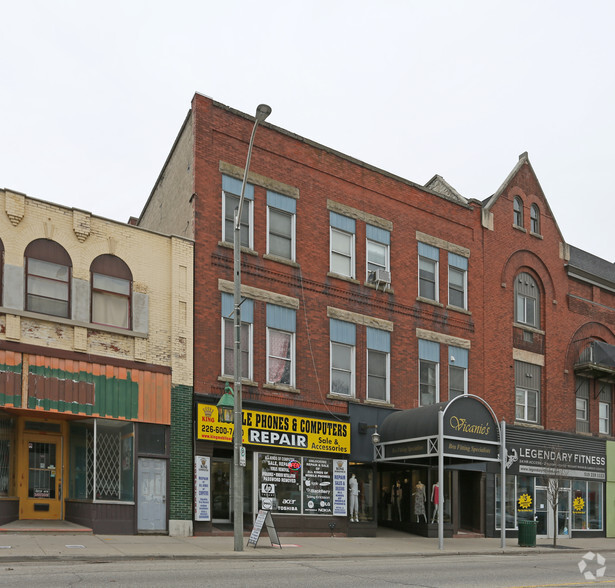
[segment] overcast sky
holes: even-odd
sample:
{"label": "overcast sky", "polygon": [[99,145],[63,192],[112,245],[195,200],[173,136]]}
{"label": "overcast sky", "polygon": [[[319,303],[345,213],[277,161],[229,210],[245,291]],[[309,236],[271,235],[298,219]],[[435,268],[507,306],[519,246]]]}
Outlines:
{"label": "overcast sky", "polygon": [[615,199],[612,176],[615,151],[615,1],[381,0],[268,1],[244,0],[104,0],[0,0],[0,186],[121,221],[140,213],[197,91],[251,115],[261,101],[273,107],[269,122],[422,185],[438,172],[465,197],[483,199],[495,192],[526,150],[566,241],[613,262]]}

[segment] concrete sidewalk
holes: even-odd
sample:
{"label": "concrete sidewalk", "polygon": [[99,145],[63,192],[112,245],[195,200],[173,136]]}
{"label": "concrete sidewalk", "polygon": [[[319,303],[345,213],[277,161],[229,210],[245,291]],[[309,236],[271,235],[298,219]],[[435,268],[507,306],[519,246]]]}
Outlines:
{"label": "concrete sidewalk", "polygon": [[415,536],[380,527],[376,538],[335,536],[329,537],[280,537],[282,547],[272,546],[268,536],[263,532],[256,547],[244,545],[244,551],[235,553],[233,536],[183,537],[173,537],[153,535],[121,536],[63,533],[30,534],[26,533],[0,535],[0,562],[9,562],[51,560],[78,560],[101,561],[140,559],[216,559],[231,558],[254,559],[274,559],[368,557],[425,557],[445,555],[465,555],[506,554],[517,555],[570,552],[576,559],[588,551],[604,554],[615,551],[615,539],[578,539],[558,540],[558,549],[552,549],[550,541],[539,540],[534,548],[519,547],[516,539],[507,539],[506,549],[501,550],[500,539],[472,538],[444,539],[444,550],[438,550],[438,540]]}

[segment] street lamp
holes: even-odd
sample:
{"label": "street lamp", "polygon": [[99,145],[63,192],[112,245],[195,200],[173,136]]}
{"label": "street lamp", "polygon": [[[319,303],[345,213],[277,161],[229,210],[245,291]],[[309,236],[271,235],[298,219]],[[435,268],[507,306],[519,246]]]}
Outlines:
{"label": "street lamp", "polygon": [[258,124],[264,121],[272,111],[268,105],[262,104],[257,107],[254,124],[250,138],[240,197],[234,220],[234,420],[233,452],[234,456],[233,479],[234,545],[234,551],[243,551],[243,472],[242,467],[246,463],[241,463],[242,445],[242,378],[241,343],[241,253],[241,217],[245,191],[254,139]]}
{"label": "street lamp", "polygon": [[234,415],[234,393],[232,388],[228,382],[226,382],[223,395],[217,404],[219,421],[223,423],[233,423]]}

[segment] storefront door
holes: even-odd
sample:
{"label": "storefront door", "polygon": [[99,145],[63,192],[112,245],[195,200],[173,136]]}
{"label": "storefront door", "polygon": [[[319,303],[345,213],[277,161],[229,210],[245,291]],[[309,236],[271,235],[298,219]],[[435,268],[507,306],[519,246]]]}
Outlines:
{"label": "storefront door", "polygon": [[24,435],[22,446],[21,472],[19,476],[20,512],[20,519],[53,519],[58,520],[63,518],[62,473],[62,440],[61,436]]}
{"label": "storefront door", "polygon": [[212,512],[212,522],[217,523],[231,523],[231,460],[226,460],[214,459],[212,462],[212,485],[211,496],[213,497]]}
{"label": "storefront door", "polygon": [[[536,502],[535,506],[537,525],[537,536],[548,538],[553,538],[554,528],[554,515],[552,507],[549,502],[546,487],[536,486]],[[559,496],[557,510],[557,526],[558,538],[570,538],[570,533],[571,497],[570,488],[564,488],[559,490]]]}

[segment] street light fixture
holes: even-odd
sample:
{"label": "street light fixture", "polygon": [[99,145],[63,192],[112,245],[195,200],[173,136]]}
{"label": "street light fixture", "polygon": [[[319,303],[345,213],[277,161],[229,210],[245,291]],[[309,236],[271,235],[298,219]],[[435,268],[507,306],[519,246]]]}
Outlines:
{"label": "street light fixture", "polygon": [[232,388],[228,382],[226,382],[223,395],[217,404],[218,412],[218,420],[223,423],[233,423],[234,413],[234,393]]}
{"label": "street light fixture", "polygon": [[246,464],[241,462],[242,450],[242,369],[241,346],[241,240],[241,216],[254,139],[258,124],[264,121],[271,112],[271,108],[265,104],[260,104],[257,108],[249,145],[238,207],[235,211],[234,228],[234,419],[233,454],[234,454],[233,477],[234,549],[236,551],[243,551],[243,472],[242,467]]}

